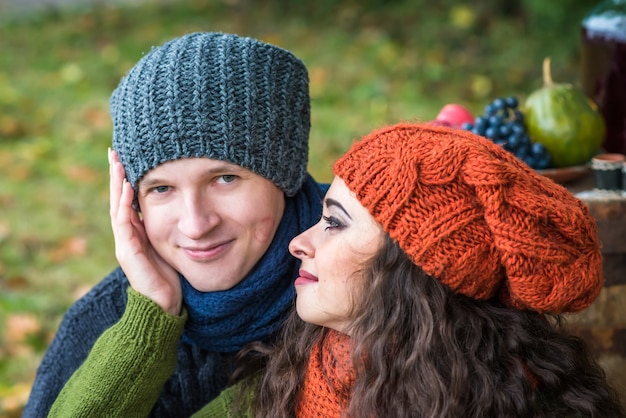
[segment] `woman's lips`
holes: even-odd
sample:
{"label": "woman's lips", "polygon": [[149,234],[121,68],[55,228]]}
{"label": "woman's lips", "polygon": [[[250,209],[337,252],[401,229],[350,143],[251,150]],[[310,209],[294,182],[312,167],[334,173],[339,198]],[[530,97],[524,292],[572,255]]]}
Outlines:
{"label": "woman's lips", "polygon": [[304,285],[318,282],[318,278],[312,274],[306,271],[301,269],[299,272],[299,277],[295,280],[294,284],[297,285]]}

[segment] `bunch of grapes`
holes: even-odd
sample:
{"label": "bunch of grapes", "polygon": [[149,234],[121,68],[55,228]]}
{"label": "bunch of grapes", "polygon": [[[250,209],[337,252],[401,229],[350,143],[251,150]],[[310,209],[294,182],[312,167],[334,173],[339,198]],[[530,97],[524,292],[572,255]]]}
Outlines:
{"label": "bunch of grapes", "polygon": [[518,99],[512,96],[504,98],[497,98],[486,105],[484,114],[476,117],[473,123],[466,123],[462,125],[462,129],[467,130],[487,138],[513,154],[534,169],[545,169],[551,166],[551,157],[544,145],[538,142],[532,142],[525,129],[523,114],[518,108]]}

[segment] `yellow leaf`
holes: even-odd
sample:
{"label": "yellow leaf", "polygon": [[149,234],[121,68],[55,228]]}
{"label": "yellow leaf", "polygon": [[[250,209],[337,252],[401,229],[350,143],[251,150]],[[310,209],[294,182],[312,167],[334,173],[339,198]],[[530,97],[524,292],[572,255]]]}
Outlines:
{"label": "yellow leaf", "polygon": [[490,95],[493,88],[493,84],[491,79],[487,77],[480,75],[475,75],[471,81],[471,88],[472,92],[476,97],[480,98],[484,98]]}
{"label": "yellow leaf", "polygon": [[[31,384],[19,383],[12,386],[6,390],[2,390],[2,396],[0,396],[0,410],[1,416],[6,417],[19,416],[18,412],[24,407],[28,398],[31,388]],[[13,412],[18,415],[12,415]]]}
{"label": "yellow leaf", "polygon": [[452,8],[450,12],[450,18],[452,26],[462,29],[470,29],[474,24],[476,20],[476,14],[473,9],[465,5],[460,5]]}
{"label": "yellow leaf", "polygon": [[74,63],[68,63],[62,67],[60,71],[61,79],[67,84],[74,84],[82,80],[83,76],[84,76],[82,68],[78,64]]}

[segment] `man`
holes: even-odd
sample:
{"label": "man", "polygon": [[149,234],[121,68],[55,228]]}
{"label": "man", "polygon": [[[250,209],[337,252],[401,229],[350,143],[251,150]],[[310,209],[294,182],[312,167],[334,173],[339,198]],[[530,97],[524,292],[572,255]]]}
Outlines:
{"label": "man", "polygon": [[45,417],[62,387],[87,356],[97,337],[121,318],[126,306],[129,279],[139,292],[156,298],[162,308],[176,315],[184,307],[188,317],[177,351],[177,363],[152,411],[152,416],[188,416],[219,394],[227,384],[233,355],[249,341],[270,339],[294,299],[293,281],[297,275],[298,263],[288,252],[289,240],[319,220],[324,187],[317,184],[306,172],[310,115],[307,71],[303,63],[288,51],[248,38],[218,33],[193,33],[172,40],[146,54],[121,81],[110,100],[113,123],[113,150],[110,154],[111,170],[111,216],[119,267],[68,310],[52,343],[41,363],[23,417]]}

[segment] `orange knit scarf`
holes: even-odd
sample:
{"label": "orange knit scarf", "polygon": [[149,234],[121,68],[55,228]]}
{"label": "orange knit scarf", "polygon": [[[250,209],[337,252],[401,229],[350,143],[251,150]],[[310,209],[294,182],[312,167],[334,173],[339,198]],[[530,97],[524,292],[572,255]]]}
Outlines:
{"label": "orange knit scarf", "polygon": [[296,413],[296,417],[326,417],[331,418],[347,417],[346,410],[350,400],[354,378],[352,367],[350,337],[333,330],[331,330],[328,335],[315,345],[310,355],[301,396]]}

